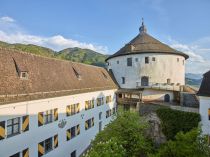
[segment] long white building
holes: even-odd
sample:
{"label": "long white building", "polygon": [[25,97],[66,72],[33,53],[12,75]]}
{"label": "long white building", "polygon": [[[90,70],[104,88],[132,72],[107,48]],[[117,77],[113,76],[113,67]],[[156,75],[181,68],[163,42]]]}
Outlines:
{"label": "long white building", "polygon": [[203,134],[208,135],[209,139],[209,144],[210,142],[210,71],[209,71],[203,75],[203,79],[199,90],[197,94],[199,96],[200,104],[199,108],[199,112],[201,116],[201,122]]}
{"label": "long white building", "polygon": [[[162,43],[148,34],[145,26],[142,21],[142,25],[139,30],[139,34],[127,44],[114,54],[108,57],[106,61],[108,65],[108,70],[112,73],[118,84],[121,89],[118,93],[118,102],[123,104],[130,103],[132,102],[125,98],[132,98],[143,101],[164,101],[168,102],[172,101],[178,97],[182,87],[185,85],[185,63],[189,56],[170,47]],[[121,103],[121,99],[124,99]]]}
{"label": "long white building", "polygon": [[105,127],[111,120],[116,111],[115,94],[117,87],[105,69],[98,67],[54,59],[47,58],[7,49],[0,49],[0,157],[77,157],[83,153],[97,133]]}

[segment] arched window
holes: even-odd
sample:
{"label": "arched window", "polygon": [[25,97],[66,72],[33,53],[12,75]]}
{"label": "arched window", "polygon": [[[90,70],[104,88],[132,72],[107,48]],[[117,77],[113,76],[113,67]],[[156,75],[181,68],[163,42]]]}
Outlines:
{"label": "arched window", "polygon": [[149,84],[149,78],[145,76],[144,76],[142,77],[141,78],[141,86],[148,86]]}

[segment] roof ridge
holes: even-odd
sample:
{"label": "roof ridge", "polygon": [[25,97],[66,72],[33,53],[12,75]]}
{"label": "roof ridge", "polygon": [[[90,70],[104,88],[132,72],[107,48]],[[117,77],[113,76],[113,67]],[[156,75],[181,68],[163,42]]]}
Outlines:
{"label": "roof ridge", "polygon": [[[83,63],[71,61],[69,60],[65,60],[63,59],[50,57],[44,56],[41,55],[28,52],[27,51],[17,50],[13,48],[6,48],[0,47],[0,50],[4,50],[9,52],[6,53],[20,53],[33,56],[47,59],[52,60],[60,61],[62,62],[66,62],[70,63],[68,62],[75,64],[80,64],[86,66],[91,66],[97,68],[104,69],[103,67],[95,66],[96,65],[91,65]],[[0,52],[1,54],[1,51]]]}

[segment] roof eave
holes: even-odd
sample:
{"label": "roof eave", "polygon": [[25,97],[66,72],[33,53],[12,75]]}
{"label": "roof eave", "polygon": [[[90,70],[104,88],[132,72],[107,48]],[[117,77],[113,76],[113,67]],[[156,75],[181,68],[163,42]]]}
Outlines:
{"label": "roof eave", "polygon": [[[119,54],[117,55],[113,55],[109,56],[106,60],[105,58],[106,63],[109,59],[121,56],[129,55],[138,54],[153,53],[163,53],[177,55],[185,57],[185,61],[186,60],[190,57],[188,55],[181,52],[177,51],[177,53],[173,52],[159,52],[155,51],[147,52],[140,52],[134,51],[130,53]],[[183,54],[180,54],[181,53]]]}

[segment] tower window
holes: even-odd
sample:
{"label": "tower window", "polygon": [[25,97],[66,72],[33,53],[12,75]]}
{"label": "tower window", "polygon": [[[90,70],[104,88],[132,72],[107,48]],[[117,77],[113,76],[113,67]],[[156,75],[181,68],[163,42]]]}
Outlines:
{"label": "tower window", "polygon": [[119,61],[117,61],[117,64],[119,64]]}
{"label": "tower window", "polygon": [[179,62],[179,58],[177,58],[177,62]]}
{"label": "tower window", "polygon": [[125,84],[125,77],[122,77],[122,84]]}
{"label": "tower window", "polygon": [[152,61],[155,61],[157,59],[154,57],[152,57]]}
{"label": "tower window", "polygon": [[132,58],[127,58],[127,66],[132,66]]}
{"label": "tower window", "polygon": [[145,64],[149,64],[149,57],[145,57]]}
{"label": "tower window", "polygon": [[138,62],[138,58],[135,58],[135,61]]}
{"label": "tower window", "polygon": [[185,60],[183,60],[183,66],[185,64]]}

